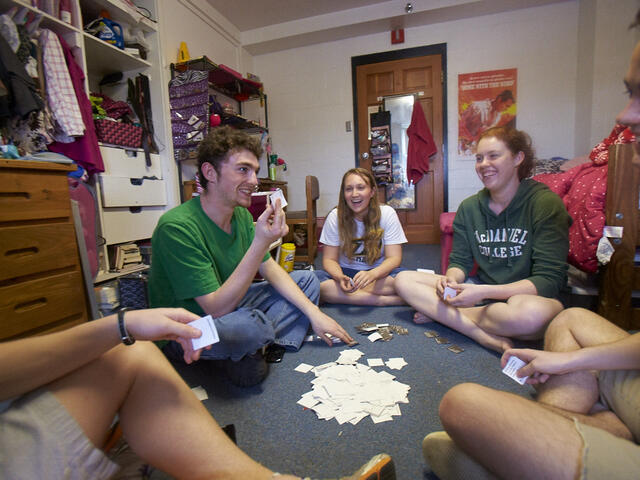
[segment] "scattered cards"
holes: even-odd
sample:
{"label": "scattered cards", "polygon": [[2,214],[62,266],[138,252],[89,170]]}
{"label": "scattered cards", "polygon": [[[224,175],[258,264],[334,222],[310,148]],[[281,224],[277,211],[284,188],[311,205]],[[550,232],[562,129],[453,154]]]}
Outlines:
{"label": "scattered cards", "polygon": [[192,345],[194,350],[197,350],[219,342],[219,336],[211,315],[207,315],[187,324],[201,331],[202,333],[201,337],[192,339]]}
{"label": "scattered cards", "polygon": [[309,372],[310,370],[314,368],[313,366],[308,364],[302,363],[300,363],[294,370],[298,372],[305,373]]}
{"label": "scattered cards", "polygon": [[447,347],[447,349],[457,354],[462,352],[465,350],[457,345],[452,344],[451,346]]}
{"label": "scattered cards", "polygon": [[438,344],[446,344],[450,343],[449,340],[444,337],[438,336],[436,336],[435,339]]}
{"label": "scattered cards", "polygon": [[[358,362],[363,353],[357,350],[342,350],[337,361],[317,366],[312,370],[316,377],[311,382],[312,390],[302,395],[297,403],[305,408],[313,410],[319,419],[329,420],[334,419],[340,424],[347,422],[355,425],[369,415],[374,424],[393,420],[393,417],[401,415],[399,403],[409,403],[408,394],[411,386],[396,381],[395,376],[385,370],[375,371],[371,367]],[[388,359],[386,367],[400,369],[407,364],[402,357]],[[372,359],[366,363],[384,366],[381,358]]]}
{"label": "scattered cards", "polygon": [[526,363],[517,357],[511,356],[503,370],[502,369],[503,373],[510,377],[514,380],[522,385],[527,381],[528,376],[522,377],[518,377],[516,373],[519,369],[526,365]]}

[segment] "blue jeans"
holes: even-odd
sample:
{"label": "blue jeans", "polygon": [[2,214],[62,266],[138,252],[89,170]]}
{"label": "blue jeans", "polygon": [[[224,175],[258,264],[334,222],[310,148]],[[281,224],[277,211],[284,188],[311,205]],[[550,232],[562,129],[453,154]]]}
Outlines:
{"label": "blue jeans", "polygon": [[[270,283],[265,281],[251,285],[235,311],[214,319],[220,341],[201,353],[201,358],[210,360],[229,359],[237,361],[247,354],[253,353],[261,347],[274,343],[295,350],[300,348],[309,327],[309,319],[301,313],[299,309],[281,296]],[[313,272],[305,270],[293,271],[290,275],[302,291],[313,303],[318,304],[320,289],[319,282]],[[179,359],[183,358],[183,351],[179,343],[172,341],[163,350],[171,358]]]}
{"label": "blue jeans", "polygon": [[[321,283],[332,278],[326,271],[322,270],[316,270],[315,273]],[[361,270],[358,270],[349,268],[341,267],[344,274],[352,278]],[[390,272],[388,276],[394,277],[400,272],[407,269],[401,267],[397,267]]]}

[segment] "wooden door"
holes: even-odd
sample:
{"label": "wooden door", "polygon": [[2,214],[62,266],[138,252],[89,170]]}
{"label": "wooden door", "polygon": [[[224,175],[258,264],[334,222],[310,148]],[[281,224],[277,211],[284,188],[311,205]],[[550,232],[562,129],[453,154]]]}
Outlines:
{"label": "wooden door", "polygon": [[[440,240],[439,217],[443,210],[444,198],[443,136],[443,108],[442,63],[441,54],[424,56],[356,66],[356,87],[358,130],[358,155],[360,167],[371,168],[371,158],[364,159],[362,154],[369,151],[368,119],[371,108],[382,104],[382,96],[419,93],[418,98],[438,149],[437,154],[431,157],[430,170],[416,186],[416,210],[396,210],[410,243],[438,244]],[[385,202],[385,191],[382,185],[380,195],[380,201]]]}

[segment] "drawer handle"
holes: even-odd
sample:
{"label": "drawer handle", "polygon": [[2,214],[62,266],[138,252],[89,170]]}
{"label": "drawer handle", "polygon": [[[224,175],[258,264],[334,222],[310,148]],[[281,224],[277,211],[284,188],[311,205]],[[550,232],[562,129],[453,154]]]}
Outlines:
{"label": "drawer handle", "polygon": [[134,214],[136,213],[140,213],[142,211],[142,207],[138,207],[140,206],[136,207],[129,207],[129,209],[130,213]]}
{"label": "drawer handle", "polygon": [[130,178],[130,183],[135,186],[141,186],[143,182],[143,179],[141,178]]}
{"label": "drawer handle", "polygon": [[6,257],[13,256],[23,257],[37,254],[40,250],[36,247],[25,247],[27,248],[23,248],[11,250],[6,251],[5,254]]}
{"label": "drawer handle", "polygon": [[47,301],[45,297],[40,298],[18,304],[15,305],[14,310],[17,313],[21,313],[30,310],[41,308],[46,305]]}
{"label": "drawer handle", "polygon": [[31,194],[28,192],[0,192],[0,198],[22,198],[27,199],[31,198]]}

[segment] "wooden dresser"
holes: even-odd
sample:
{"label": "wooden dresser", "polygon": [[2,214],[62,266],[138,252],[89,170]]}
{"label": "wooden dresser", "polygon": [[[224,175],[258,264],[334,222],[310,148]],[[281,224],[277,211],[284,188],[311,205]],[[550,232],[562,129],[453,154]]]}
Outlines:
{"label": "wooden dresser", "polygon": [[63,329],[87,320],[85,292],[77,246],[67,180],[67,174],[76,168],[71,166],[46,162],[0,159],[0,341]]}

